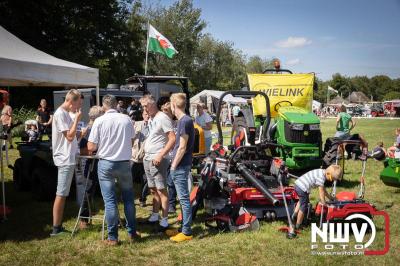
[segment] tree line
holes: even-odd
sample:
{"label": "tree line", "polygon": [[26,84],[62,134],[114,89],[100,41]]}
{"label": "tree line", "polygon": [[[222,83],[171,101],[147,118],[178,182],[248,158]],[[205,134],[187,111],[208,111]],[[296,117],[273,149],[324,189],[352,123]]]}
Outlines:
{"label": "tree line", "polygon": [[[318,89],[314,94],[314,99],[324,103],[327,98],[327,90],[329,86],[338,91],[338,94],[342,96],[343,98],[347,98],[353,91],[359,91],[364,93],[367,97],[373,101],[382,101],[396,99],[400,99],[400,78],[392,79],[385,75],[377,75],[370,78],[366,76],[360,76],[348,77],[337,73],[332,76],[332,80],[324,81],[317,79]],[[331,99],[336,95],[330,92],[330,97]]]}
{"label": "tree line", "polygon": [[[34,47],[57,57],[93,67],[99,68],[101,88],[110,83],[124,84],[126,78],[136,74],[143,74],[146,43],[146,26],[148,21],[172,42],[179,53],[172,60],[158,54],[149,54],[149,65],[148,74],[160,75],[171,74],[189,76],[192,93],[207,89],[225,90],[238,89],[246,82],[246,73],[261,73],[264,69],[272,67],[272,60],[255,56],[248,57],[240,50],[235,48],[233,42],[217,39],[205,32],[208,23],[202,19],[201,9],[194,7],[192,0],[179,0],[168,6],[157,4],[145,4],[140,0],[40,0],[36,1],[12,0],[0,2],[0,25]],[[328,84],[346,97],[350,91],[363,91],[369,98],[372,94],[373,100],[382,100],[392,98],[400,98],[400,80],[381,75],[370,78],[363,76],[350,78],[336,73],[329,81],[317,80],[318,88],[314,97],[324,103]]]}

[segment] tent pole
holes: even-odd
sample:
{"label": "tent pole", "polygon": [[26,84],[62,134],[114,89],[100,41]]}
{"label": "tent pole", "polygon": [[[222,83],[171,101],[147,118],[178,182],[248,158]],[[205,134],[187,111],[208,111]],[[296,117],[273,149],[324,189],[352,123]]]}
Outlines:
{"label": "tent pole", "polygon": [[96,88],[96,105],[100,106],[100,98],[99,85],[97,85]]}
{"label": "tent pole", "polygon": [[329,98],[329,87],[328,85],[327,94],[327,98],[326,103],[328,106]]}
{"label": "tent pole", "polygon": [[[3,217],[3,221],[5,221],[7,220],[6,207],[5,183],[4,176],[4,170],[3,157],[3,153],[1,149],[0,151],[0,159],[1,177],[2,195],[2,199]],[[2,140],[3,145],[5,145],[7,146],[6,140]]]}

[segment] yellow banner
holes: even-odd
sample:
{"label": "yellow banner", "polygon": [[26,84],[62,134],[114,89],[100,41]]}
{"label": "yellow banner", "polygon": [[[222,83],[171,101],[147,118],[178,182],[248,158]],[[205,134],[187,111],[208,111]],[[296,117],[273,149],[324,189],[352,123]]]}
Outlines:
{"label": "yellow banner", "polygon": [[[269,98],[270,104],[271,116],[274,117],[277,115],[276,109],[277,110],[282,106],[289,106],[291,102],[291,105],[304,108],[309,111],[312,111],[313,90],[314,78],[314,74],[310,74],[248,74],[249,87],[251,91],[263,91]],[[253,109],[254,115],[266,115],[266,106],[264,97],[258,96],[253,99]]]}

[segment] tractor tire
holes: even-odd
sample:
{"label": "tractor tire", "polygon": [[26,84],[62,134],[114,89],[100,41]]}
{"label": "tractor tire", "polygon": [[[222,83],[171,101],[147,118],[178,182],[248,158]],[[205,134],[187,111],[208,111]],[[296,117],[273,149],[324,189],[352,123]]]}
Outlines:
{"label": "tractor tire", "polygon": [[57,181],[56,183],[57,177],[58,176],[52,176],[54,171],[51,170],[47,168],[41,167],[37,167],[39,168],[35,168],[32,174],[32,190],[33,198],[40,201],[49,201],[54,200],[55,195],[56,191]]}
{"label": "tractor tire", "polygon": [[24,176],[23,169],[23,162],[21,158],[18,158],[15,162],[13,172],[13,184],[16,191],[28,191],[30,188],[30,183],[28,179]]}

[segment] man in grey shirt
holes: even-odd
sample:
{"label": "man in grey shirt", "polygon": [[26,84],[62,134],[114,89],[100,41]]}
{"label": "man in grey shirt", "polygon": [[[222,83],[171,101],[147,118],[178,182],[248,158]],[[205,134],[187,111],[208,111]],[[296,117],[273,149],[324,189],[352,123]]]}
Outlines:
{"label": "man in grey shirt", "polygon": [[164,231],[168,228],[168,195],[166,187],[167,174],[169,165],[169,161],[166,157],[174,145],[175,143],[175,136],[171,119],[164,113],[159,110],[154,98],[150,95],[146,95],[140,100],[144,111],[147,111],[150,117],[149,124],[149,134],[144,147],[145,154],[143,162],[144,168],[148,183],[148,187],[153,195],[153,212],[149,218],[149,222],[159,222],[159,211],[161,206],[162,212],[162,218],[159,223],[160,229]]}

